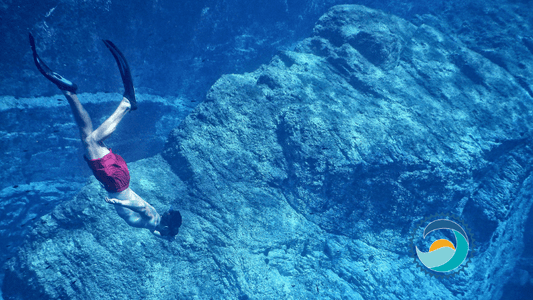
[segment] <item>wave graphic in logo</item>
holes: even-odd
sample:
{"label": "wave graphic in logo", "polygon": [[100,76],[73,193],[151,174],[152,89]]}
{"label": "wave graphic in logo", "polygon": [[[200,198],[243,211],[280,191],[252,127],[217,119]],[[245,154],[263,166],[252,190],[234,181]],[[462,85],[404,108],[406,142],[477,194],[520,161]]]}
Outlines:
{"label": "wave graphic in logo", "polygon": [[424,230],[423,237],[425,239],[427,235],[433,231],[444,229],[452,230],[456,240],[455,247],[451,241],[444,239],[440,239],[432,243],[428,252],[422,252],[416,246],[416,253],[420,261],[428,268],[437,272],[447,272],[455,269],[461,265],[468,255],[469,245],[468,236],[461,226],[454,222],[446,219],[439,219],[428,224]]}

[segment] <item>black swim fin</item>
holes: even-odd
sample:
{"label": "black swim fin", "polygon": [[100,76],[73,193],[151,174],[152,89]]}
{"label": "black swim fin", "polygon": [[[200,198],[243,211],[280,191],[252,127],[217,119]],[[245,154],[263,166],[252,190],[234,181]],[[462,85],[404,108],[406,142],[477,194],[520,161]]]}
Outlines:
{"label": "black swim fin", "polygon": [[36,51],[35,43],[34,38],[30,32],[29,34],[29,39],[31,47],[33,54],[34,61],[39,71],[49,80],[53,83],[57,85],[59,89],[69,91],[75,93],[77,89],[77,85],[63,77],[57,73],[53,71],[41,60]]}
{"label": "black swim fin", "polygon": [[124,56],[121,52],[111,41],[107,40],[103,40],[104,43],[109,50],[110,50],[116,61],[121,75],[125,90],[124,97],[130,101],[131,105],[131,110],[136,110],[137,106],[131,73],[127,62]]}

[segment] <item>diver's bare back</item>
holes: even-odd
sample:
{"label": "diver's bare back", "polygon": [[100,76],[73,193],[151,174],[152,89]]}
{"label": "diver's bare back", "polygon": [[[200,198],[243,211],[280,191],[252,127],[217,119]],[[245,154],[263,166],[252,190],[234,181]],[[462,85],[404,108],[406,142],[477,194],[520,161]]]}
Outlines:
{"label": "diver's bare back", "polygon": [[109,193],[110,198],[105,199],[107,203],[114,204],[115,209],[120,217],[124,219],[131,227],[144,228],[148,229],[152,232],[156,229],[160,222],[161,218],[154,207],[144,200],[132,190],[129,188],[124,191],[119,193]]}

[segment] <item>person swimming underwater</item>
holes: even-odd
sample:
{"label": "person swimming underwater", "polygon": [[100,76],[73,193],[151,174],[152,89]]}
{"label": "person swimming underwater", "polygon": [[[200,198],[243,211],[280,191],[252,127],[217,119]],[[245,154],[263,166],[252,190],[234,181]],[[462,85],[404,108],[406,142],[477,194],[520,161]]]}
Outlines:
{"label": "person swimming underwater", "polygon": [[95,130],[89,115],[76,96],[77,85],[51,70],[38,56],[33,35],[29,32],[29,38],[35,64],[40,72],[63,92],[69,103],[80,132],[82,142],[86,150],[84,157],[97,180],[101,182],[108,193],[105,199],[107,203],[113,204],[119,216],[123,218],[131,227],[146,228],[158,237],[167,238],[173,238],[177,235],[182,222],[181,214],[171,209],[161,216],[156,209],[144,200],[129,187],[130,179],[129,171],[126,163],[122,157],[106,147],[103,142],[112,134],[123,117],[129,112],[138,109],[130,70],[126,60],[117,47],[110,40],[102,40],[116,60],[123,82],[125,90],[123,97],[115,112]]}

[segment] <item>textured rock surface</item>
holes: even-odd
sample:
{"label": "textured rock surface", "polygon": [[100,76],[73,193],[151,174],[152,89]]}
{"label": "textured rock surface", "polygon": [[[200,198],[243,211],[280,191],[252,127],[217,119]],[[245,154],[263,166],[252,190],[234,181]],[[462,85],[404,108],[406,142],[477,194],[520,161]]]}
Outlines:
{"label": "textured rock surface", "polygon": [[[177,240],[170,243],[152,237],[147,231],[128,227],[103,200],[105,193],[94,180],[72,201],[64,203],[38,221],[20,252],[8,261],[2,290],[5,298],[82,299],[87,297],[141,299],[181,298],[276,299],[413,299],[498,299],[514,287],[527,288],[532,270],[524,246],[531,245],[531,239],[524,239],[531,204],[532,122],[533,101],[512,67],[506,68],[473,50],[467,37],[464,43],[453,30],[443,32],[434,26],[412,23],[384,13],[359,6],[337,6],[319,20],[312,37],[300,42],[293,51],[284,51],[256,71],[242,75],[226,75],[216,82],[203,102],[171,134],[162,155],[131,163],[132,188],[161,211],[172,205],[182,210],[185,221]],[[476,241],[476,252],[467,268],[453,278],[436,279],[419,270],[409,253],[412,226],[433,213],[454,213],[469,225]],[[517,43],[506,48],[521,56],[527,71],[533,64],[526,44]]]}
{"label": "textured rock surface", "polygon": [[[462,216],[472,229],[480,252],[474,260],[474,267],[457,282],[446,282],[442,287],[467,298],[476,295],[497,298],[521,251],[522,232],[530,205],[529,177],[532,154],[529,147],[531,124],[531,97],[512,74],[454,39],[427,25],[416,27],[402,20],[374,11],[341,6],[322,17],[315,30],[316,36],[303,42],[292,52],[283,52],[267,66],[251,74],[224,76],[213,88],[207,99],[172,135],[165,156],[198,193],[197,197],[209,199],[214,195],[227,193],[243,183],[278,188],[286,200],[296,211],[328,233],[351,237],[376,248],[402,254],[408,249],[408,233],[413,221],[435,213],[449,212]],[[481,263],[499,257],[496,265]],[[526,58],[528,49],[517,47]],[[230,182],[225,191],[221,181]],[[194,131],[195,139],[187,138]]]}

